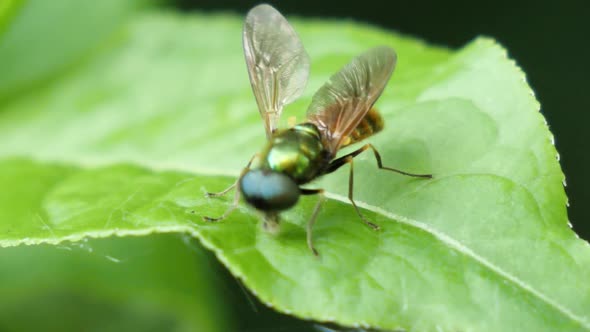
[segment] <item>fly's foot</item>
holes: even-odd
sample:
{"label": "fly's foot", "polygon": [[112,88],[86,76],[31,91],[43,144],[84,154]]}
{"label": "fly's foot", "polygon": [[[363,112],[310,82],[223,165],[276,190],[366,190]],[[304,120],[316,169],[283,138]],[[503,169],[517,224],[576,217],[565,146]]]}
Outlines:
{"label": "fly's foot", "polygon": [[224,219],[223,215],[222,217],[213,218],[213,217],[204,216],[202,217],[203,221],[208,222],[217,222],[222,220]]}
{"label": "fly's foot", "polygon": [[319,253],[314,247],[310,247],[311,250],[313,254],[316,258],[319,258]]}
{"label": "fly's foot", "polygon": [[219,197],[223,196],[225,193],[226,192],[220,192],[216,193],[212,192],[206,192],[205,195],[206,198],[210,198]]}
{"label": "fly's foot", "polygon": [[378,231],[382,228],[380,226],[363,218],[364,223],[374,230],[374,231]]}

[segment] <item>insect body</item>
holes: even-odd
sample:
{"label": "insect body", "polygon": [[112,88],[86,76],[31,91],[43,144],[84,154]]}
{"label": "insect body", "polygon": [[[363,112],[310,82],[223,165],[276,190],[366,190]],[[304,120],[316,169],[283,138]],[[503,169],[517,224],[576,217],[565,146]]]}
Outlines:
{"label": "insect body", "polygon": [[[396,55],[392,49],[384,46],[373,48],[352,60],[316,92],[308,109],[306,122],[288,129],[278,130],[278,123],[283,107],[301,95],[307,82],[309,71],[309,59],[297,34],[281,14],[269,5],[259,5],[248,12],[243,31],[244,51],[251,84],[265,126],[268,142],[262,152],[252,158],[235,183],[221,193],[208,193],[209,197],[220,196],[237,186],[233,205],[219,218],[203,217],[208,221],[217,221],[223,219],[236,208],[242,194],[247,203],[263,213],[265,229],[277,230],[279,213],[294,206],[301,195],[321,195],[307,225],[307,243],[312,252],[317,255],[312,239],[312,229],[323,200],[323,190],[300,187],[321,176],[332,172],[346,164],[350,164],[349,187],[349,198],[361,220],[374,229],[379,227],[365,219],[353,199],[353,158],[367,149],[372,149],[379,168],[415,177],[431,178],[430,174],[414,174],[383,166],[380,155],[372,145],[368,144],[344,156],[336,158],[338,152],[341,148],[360,141],[380,131],[383,127],[383,120],[373,106],[385,87],[395,67]],[[251,164],[258,157],[257,165],[251,168]]]}
{"label": "insect body", "polygon": [[240,188],[247,202],[258,209],[270,212],[283,210],[291,207],[297,202],[299,194],[298,186],[307,183],[321,175],[332,158],[322,144],[319,130],[311,123],[297,125],[290,129],[279,132],[272,137],[267,147],[261,154],[258,169],[247,171],[240,180]]}

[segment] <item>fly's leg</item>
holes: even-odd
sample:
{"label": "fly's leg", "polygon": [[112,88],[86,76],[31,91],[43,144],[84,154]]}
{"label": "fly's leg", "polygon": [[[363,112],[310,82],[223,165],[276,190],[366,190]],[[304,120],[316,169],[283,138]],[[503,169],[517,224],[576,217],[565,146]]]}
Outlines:
{"label": "fly's leg", "polygon": [[345,164],[351,162],[348,158],[353,158],[360,154],[368,149],[372,149],[379,169],[381,169],[396,172],[400,174],[413,177],[428,178],[433,178],[432,174],[418,174],[406,172],[398,169],[383,166],[380,154],[372,144],[366,144],[358,149],[346,155],[336,159],[331,162],[325,174],[330,173],[336,170]]}
{"label": "fly's leg", "polygon": [[[239,187],[238,190],[235,191],[233,203],[232,204],[221,216],[216,218],[212,217],[204,216],[202,217],[204,221],[211,222],[215,222],[220,221],[224,219],[232,212],[236,209],[239,203],[240,195]],[[236,184],[235,184],[230,187],[230,188],[236,186]]]}
{"label": "fly's leg", "polygon": [[258,154],[255,154],[249,161],[246,166],[242,171],[240,175],[236,181],[231,185],[225,189],[223,191],[214,193],[210,192],[206,192],[205,196],[208,198],[214,197],[218,197],[223,196],[228,192],[238,185],[239,181],[244,174],[249,170],[253,161],[257,156],[258,158]]}
{"label": "fly's leg", "polygon": [[310,249],[315,256],[319,256],[318,252],[315,248],[313,244],[312,229],[321,208],[321,206],[325,199],[324,193],[324,189],[301,189],[301,194],[306,195],[312,195],[317,194],[319,197],[312,214],[307,224],[306,229],[306,235],[308,248]]}
{"label": "fly's leg", "polygon": [[251,165],[253,161],[259,154],[255,154],[249,161],[245,168],[241,172],[237,180],[230,186],[221,192],[215,193],[206,192],[206,197],[219,197],[224,195],[228,192],[234,188],[236,188],[233,201],[231,206],[224,212],[222,216],[216,218],[205,216],[202,217],[204,221],[211,222],[215,222],[220,221],[224,219],[232,212],[237,208],[241,194],[240,193],[239,183],[241,179],[250,169]]}
{"label": "fly's leg", "polygon": [[349,183],[348,197],[360,218],[363,222],[374,230],[378,230],[379,226],[367,220],[360,211],[353,198],[354,175],[353,164],[353,158],[368,149],[372,149],[379,169],[381,169],[396,172],[403,175],[424,178],[432,178],[432,174],[416,174],[403,171],[393,168],[383,166],[380,154],[378,152],[374,146],[370,144],[366,144],[360,148],[346,155],[332,161],[325,173],[329,173],[333,172],[345,164],[350,164]]}
{"label": "fly's leg", "polygon": [[372,144],[366,144],[358,150],[354,152],[361,151],[357,153],[353,156],[353,157],[370,148],[371,149],[373,150],[375,158],[377,162],[379,170],[380,169],[382,169],[399,173],[400,174],[412,177],[426,178],[430,179],[434,176],[431,174],[418,174],[406,172],[398,169],[383,166],[380,154]]}
{"label": "fly's leg", "polygon": [[[231,190],[237,185],[238,181],[235,181],[234,183],[222,191],[213,193],[214,192],[206,192],[205,195],[207,198],[218,197],[219,197],[223,196]],[[238,179],[239,181],[239,178]]]}
{"label": "fly's leg", "polygon": [[356,204],[353,198],[354,175],[354,171],[353,167],[354,163],[353,160],[353,156],[348,155],[343,161],[343,164],[350,164],[349,180],[349,184],[348,197],[358,215],[365,224],[370,227],[374,230],[379,230],[380,228],[379,226],[366,219]]}

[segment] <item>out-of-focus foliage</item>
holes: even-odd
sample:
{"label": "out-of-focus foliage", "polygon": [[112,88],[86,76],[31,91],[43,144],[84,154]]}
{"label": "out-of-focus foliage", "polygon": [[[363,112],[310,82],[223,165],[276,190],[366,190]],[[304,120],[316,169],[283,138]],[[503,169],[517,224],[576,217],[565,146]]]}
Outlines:
{"label": "out-of-focus foliage", "polygon": [[44,245],[0,249],[0,292],[2,296],[0,303],[0,330],[5,331],[216,331],[231,331],[234,327],[231,311],[219,295],[223,289],[211,258],[203,253],[201,248],[190,240],[184,243],[179,236],[163,235],[154,235],[149,237],[133,238],[115,238],[76,242],[56,246]]}
{"label": "out-of-focus foliage", "polygon": [[64,0],[56,1],[22,0],[5,0],[0,2],[0,100],[13,96],[17,93],[29,90],[62,73],[87,59],[92,52],[105,44],[106,38],[112,38],[114,31],[118,30],[131,14],[141,7],[146,7],[147,1],[143,0],[122,1],[114,0],[90,1]]}

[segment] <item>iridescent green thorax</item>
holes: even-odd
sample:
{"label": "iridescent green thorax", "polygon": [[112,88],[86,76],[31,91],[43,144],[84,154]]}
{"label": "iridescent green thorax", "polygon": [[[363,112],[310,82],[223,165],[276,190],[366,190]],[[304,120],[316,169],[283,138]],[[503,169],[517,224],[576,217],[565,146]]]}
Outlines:
{"label": "iridescent green thorax", "polygon": [[260,168],[280,172],[285,174],[292,178],[298,184],[302,184],[310,181],[320,175],[329,162],[329,155],[322,144],[320,133],[315,125],[308,123],[304,123],[295,126],[289,129],[277,132],[270,141],[264,151],[262,151]]}

